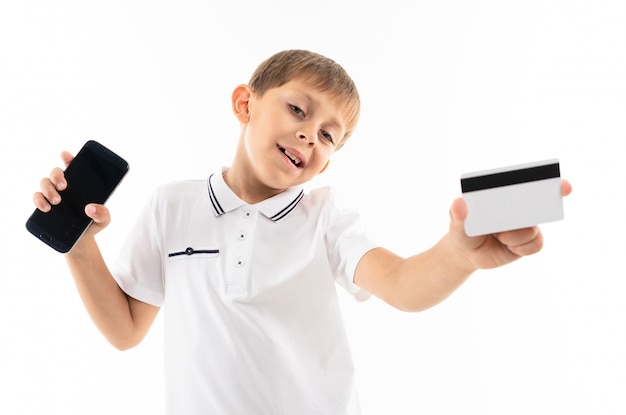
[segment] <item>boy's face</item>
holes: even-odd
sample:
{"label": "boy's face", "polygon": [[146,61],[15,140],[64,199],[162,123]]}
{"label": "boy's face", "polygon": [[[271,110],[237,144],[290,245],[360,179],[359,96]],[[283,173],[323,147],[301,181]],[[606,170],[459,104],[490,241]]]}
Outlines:
{"label": "boy's face", "polygon": [[[340,109],[329,94],[312,88],[301,81],[293,80],[279,87],[268,90],[260,98],[248,86],[239,86],[233,95],[233,107],[243,126],[241,139],[233,167],[244,167],[251,180],[257,181],[256,185],[265,186],[268,191],[275,190],[279,192],[289,187],[307,182],[325,169],[335,148],[343,138],[345,133],[345,125]],[[239,92],[240,101],[236,101]]]}

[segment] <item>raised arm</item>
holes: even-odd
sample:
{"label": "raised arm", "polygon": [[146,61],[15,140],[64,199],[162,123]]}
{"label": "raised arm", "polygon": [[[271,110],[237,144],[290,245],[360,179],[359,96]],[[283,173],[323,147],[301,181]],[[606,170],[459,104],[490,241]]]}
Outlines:
{"label": "raised arm", "polygon": [[[95,235],[110,223],[110,213],[104,205],[89,204],[85,209],[86,214],[93,219],[93,223],[69,253],[65,257],[81,298],[90,316],[100,331],[114,347],[123,350],[133,347],[143,339],[158,313],[159,308],[142,302],[126,295],[116,283],[104,261],[95,239]],[[58,192],[67,186],[63,172],[60,168],[55,168],[49,177],[41,180],[41,191],[34,194],[34,202],[37,208],[45,212],[49,211],[52,205],[60,203],[61,197]],[[63,151],[62,158],[66,166],[74,159],[71,154]]]}

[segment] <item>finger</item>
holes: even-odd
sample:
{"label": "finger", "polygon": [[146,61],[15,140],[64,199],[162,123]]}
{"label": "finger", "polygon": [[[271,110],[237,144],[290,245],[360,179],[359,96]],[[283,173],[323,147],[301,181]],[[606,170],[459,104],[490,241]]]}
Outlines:
{"label": "finger", "polygon": [[512,231],[504,232],[494,235],[500,243],[507,246],[509,250],[517,255],[521,256],[534,254],[542,249],[543,245],[543,237],[539,227],[531,227]]}
{"label": "finger", "polygon": [[72,154],[67,151],[63,151],[60,156],[63,161],[65,165],[65,167],[67,167],[73,159],[74,157]]}
{"label": "finger", "polygon": [[61,198],[56,186],[49,178],[43,178],[40,182],[40,187],[42,196],[46,199],[47,202],[53,205],[57,205],[61,202]]}
{"label": "finger", "polygon": [[498,241],[504,245],[513,246],[522,245],[531,241],[537,237],[540,232],[538,227],[530,227],[526,228],[503,232],[498,233],[494,235]]}
{"label": "finger", "polygon": [[35,192],[33,195],[33,203],[35,204],[36,208],[43,212],[49,212],[51,209],[51,205],[41,192]]}
{"label": "finger", "polygon": [[525,243],[518,245],[513,246],[511,245],[508,246],[509,250],[515,254],[521,256],[525,256],[534,254],[538,252],[542,249],[543,245],[543,237],[541,232],[538,232],[535,237],[531,240]]}
{"label": "finger", "polygon": [[49,181],[55,186],[56,190],[64,190],[67,186],[67,184],[63,170],[57,167],[53,169],[52,170],[50,174],[50,179]]}
{"label": "finger", "polygon": [[562,196],[568,196],[572,191],[572,187],[568,180],[562,179],[561,184],[561,188]]}

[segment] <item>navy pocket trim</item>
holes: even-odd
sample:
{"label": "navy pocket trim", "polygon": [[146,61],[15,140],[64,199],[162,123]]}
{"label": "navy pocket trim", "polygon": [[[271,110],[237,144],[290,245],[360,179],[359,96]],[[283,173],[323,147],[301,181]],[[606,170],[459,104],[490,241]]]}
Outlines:
{"label": "navy pocket trim", "polygon": [[191,247],[187,247],[184,251],[170,253],[169,252],[168,257],[173,257],[185,255],[190,256],[196,254],[219,254],[219,250],[217,249],[203,250],[195,250]]}

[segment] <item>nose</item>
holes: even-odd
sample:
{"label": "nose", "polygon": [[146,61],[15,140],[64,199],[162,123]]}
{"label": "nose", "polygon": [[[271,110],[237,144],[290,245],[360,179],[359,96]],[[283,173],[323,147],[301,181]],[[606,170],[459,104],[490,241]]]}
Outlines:
{"label": "nose", "polygon": [[316,138],[316,134],[312,132],[308,132],[303,129],[300,129],[296,134],[296,135],[298,139],[306,141],[309,146],[314,146],[315,144]]}

